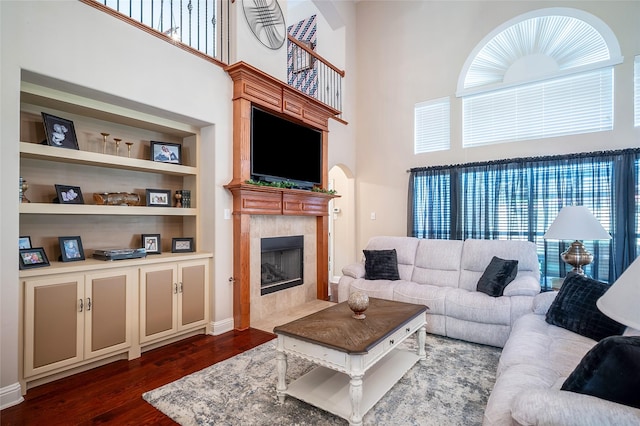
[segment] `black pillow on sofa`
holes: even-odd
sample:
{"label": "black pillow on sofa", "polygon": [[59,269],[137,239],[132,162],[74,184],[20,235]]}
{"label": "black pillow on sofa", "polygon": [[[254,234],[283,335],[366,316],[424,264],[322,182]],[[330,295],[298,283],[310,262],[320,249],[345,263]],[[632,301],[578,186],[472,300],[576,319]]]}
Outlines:
{"label": "black pillow on sofa", "polygon": [[565,279],[557,295],[546,314],[546,322],[566,329],[597,341],[609,336],[622,334],[626,327],[603,314],[596,306],[596,301],[608,290],[609,285],[576,273],[569,273]]}
{"label": "black pillow on sofa", "polygon": [[504,288],[515,279],[518,271],[518,260],[505,260],[494,256],[482,275],[477,284],[477,291],[482,292],[493,297],[498,297],[503,295]]}
{"label": "black pillow on sofa", "polygon": [[397,254],[395,249],[391,249],[389,250],[363,250],[365,257],[365,279],[370,280],[400,280],[398,269]]}
{"label": "black pillow on sofa", "polygon": [[640,408],[640,337],[634,336],[611,336],[603,339],[588,352],[562,385],[560,389],[593,396],[633,407]]}

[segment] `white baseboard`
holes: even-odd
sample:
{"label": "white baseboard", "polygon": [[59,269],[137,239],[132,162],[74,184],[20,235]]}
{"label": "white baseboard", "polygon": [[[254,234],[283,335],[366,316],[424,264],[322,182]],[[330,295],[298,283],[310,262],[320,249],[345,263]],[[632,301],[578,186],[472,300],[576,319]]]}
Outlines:
{"label": "white baseboard", "polygon": [[0,388],[0,410],[16,405],[24,401],[24,399],[22,396],[21,387],[19,383],[16,383],[6,387]]}
{"label": "white baseboard", "polygon": [[233,318],[229,318],[221,321],[213,322],[211,324],[211,335],[219,335],[225,333],[234,329],[234,322]]}

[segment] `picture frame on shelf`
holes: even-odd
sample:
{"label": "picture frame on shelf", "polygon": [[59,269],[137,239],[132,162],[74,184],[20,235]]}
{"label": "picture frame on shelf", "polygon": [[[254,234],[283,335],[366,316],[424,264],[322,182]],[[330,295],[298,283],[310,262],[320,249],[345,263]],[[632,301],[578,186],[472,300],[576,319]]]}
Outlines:
{"label": "picture frame on shelf", "polygon": [[46,144],[50,146],[79,150],[79,147],[73,122],[70,120],[55,116],[43,112],[41,113],[45,130],[46,138]]}
{"label": "picture frame on shelf", "polygon": [[161,234],[141,234],[141,243],[143,248],[145,248],[147,254],[161,254]]}
{"label": "picture frame on shelf", "polygon": [[171,190],[156,189],[146,189],[146,206],[153,207],[172,207]]}
{"label": "picture frame on shelf", "polygon": [[19,249],[19,270],[50,266],[50,264],[44,249],[43,247],[36,247],[38,248]]}
{"label": "picture frame on shelf", "polygon": [[55,199],[54,202],[62,204],[84,204],[83,194],[82,196],[81,188],[77,186],[72,186],[59,184],[55,184],[55,186],[57,197],[57,202]]}
{"label": "picture frame on shelf", "polygon": [[194,240],[191,236],[187,238],[172,238],[172,253],[177,253],[194,252],[195,250],[194,244]]}
{"label": "picture frame on shelf", "polygon": [[22,249],[31,249],[32,247],[30,236],[20,236],[19,239],[19,250]]}
{"label": "picture frame on shelf", "polygon": [[58,237],[61,254],[60,259],[63,262],[68,262],[85,260],[85,255],[83,249],[81,238],[80,236],[63,236],[65,237]]}
{"label": "picture frame on shelf", "polygon": [[150,141],[150,152],[151,160],[157,162],[177,164],[182,164],[182,159],[181,144],[175,143],[162,142],[154,141]]}

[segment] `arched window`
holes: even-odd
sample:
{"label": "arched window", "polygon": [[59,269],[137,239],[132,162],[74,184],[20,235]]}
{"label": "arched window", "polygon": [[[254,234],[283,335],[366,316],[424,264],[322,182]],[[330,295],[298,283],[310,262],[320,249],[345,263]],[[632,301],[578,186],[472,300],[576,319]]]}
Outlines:
{"label": "arched window", "polygon": [[468,58],[459,77],[457,95],[463,102],[463,147],[611,130],[613,126],[613,66],[622,62],[619,44],[611,29],[597,17],[580,10],[565,8],[549,8],[527,13],[503,24],[482,40]]}

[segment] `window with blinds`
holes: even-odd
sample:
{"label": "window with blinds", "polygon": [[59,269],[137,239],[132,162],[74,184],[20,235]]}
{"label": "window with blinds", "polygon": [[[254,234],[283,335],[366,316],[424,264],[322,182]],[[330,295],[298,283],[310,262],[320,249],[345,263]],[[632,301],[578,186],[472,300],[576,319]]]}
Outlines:
{"label": "window with blinds", "polygon": [[634,96],[634,100],[633,104],[635,108],[634,123],[636,127],[640,126],[640,56],[636,56],[636,59],[633,66],[633,78]]}
{"label": "window with blinds", "polygon": [[414,110],[414,153],[417,154],[442,150],[446,150],[450,148],[450,99],[448,97],[429,101],[427,101],[416,104]]}
{"label": "window with blinds", "polygon": [[496,29],[479,44],[468,58],[459,77],[457,96],[462,98],[463,110],[463,147],[554,137],[613,130],[614,65],[622,62],[619,44],[611,29],[600,19],[583,11],[569,8],[549,8],[530,12],[513,19]]}
{"label": "window with blinds", "polygon": [[551,80],[534,83],[482,94],[468,96],[463,98],[463,147],[469,147],[511,141],[518,141],[613,130],[613,68],[608,68]]}
{"label": "window with blinds", "polygon": [[[612,244],[636,246],[629,258],[634,259],[636,253],[640,253],[640,201],[640,153],[638,149],[627,152],[596,153],[542,158],[520,159],[466,165],[444,166],[412,170],[409,219],[411,236],[422,238],[466,239],[512,239],[536,242],[543,278],[562,277],[572,268],[562,261],[560,254],[568,248],[572,241],[547,241],[542,238],[564,205],[585,205],[613,237],[612,241],[584,241],[585,246],[597,259],[586,269],[590,277],[611,283],[620,271],[614,270]],[[623,224],[630,222],[635,232],[628,232]],[[629,193],[622,187],[634,181]]]}

